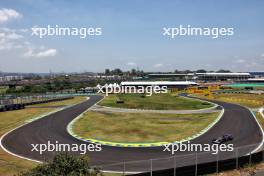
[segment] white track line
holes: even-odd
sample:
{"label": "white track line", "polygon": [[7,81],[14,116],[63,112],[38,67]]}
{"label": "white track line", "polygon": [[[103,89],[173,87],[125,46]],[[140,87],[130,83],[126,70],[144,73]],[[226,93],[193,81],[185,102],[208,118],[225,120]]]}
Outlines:
{"label": "white track line", "polygon": [[259,111],[259,112],[262,116],[264,119],[264,108],[260,108]]}
{"label": "white track line", "polygon": [[27,160],[39,163],[44,163],[41,161],[37,160],[26,157],[19,155],[16,154],[12,152],[7,149],[2,145],[2,141],[5,136],[17,129],[22,127],[23,126],[27,125],[28,123],[24,124],[23,124],[9,131],[8,132],[1,136],[0,141],[0,145],[3,150],[8,153],[16,157]]}
{"label": "white track line", "polygon": [[104,170],[100,170],[104,173],[112,173],[123,174],[127,175],[128,174],[136,174],[146,172],[146,171],[135,172],[125,171],[126,172],[116,171]]}

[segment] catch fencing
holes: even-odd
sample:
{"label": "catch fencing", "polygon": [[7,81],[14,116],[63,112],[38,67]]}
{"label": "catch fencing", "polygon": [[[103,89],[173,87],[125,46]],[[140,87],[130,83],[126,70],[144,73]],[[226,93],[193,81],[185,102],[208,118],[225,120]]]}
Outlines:
{"label": "catch fencing", "polygon": [[[264,150],[263,146],[259,147],[261,144],[255,144],[234,148],[233,152],[219,152],[216,154],[212,154],[212,152],[203,152],[188,154],[182,154],[174,155],[169,157],[152,159],[143,160],[135,161],[127,161],[116,163],[112,163],[105,165],[95,166],[103,171],[109,172],[116,171],[121,175],[149,176],[195,176],[207,174],[212,173],[218,173],[226,170],[237,169],[257,163],[264,161]],[[257,151],[253,151],[257,149]]]}

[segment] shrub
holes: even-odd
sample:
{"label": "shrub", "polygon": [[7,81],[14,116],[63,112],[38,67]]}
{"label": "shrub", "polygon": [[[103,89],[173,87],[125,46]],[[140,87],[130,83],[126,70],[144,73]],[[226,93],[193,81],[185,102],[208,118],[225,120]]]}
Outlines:
{"label": "shrub", "polygon": [[18,176],[100,176],[102,175],[99,170],[95,168],[91,168],[89,165],[89,161],[87,156],[81,157],[74,156],[67,153],[60,153],[54,157],[53,161],[51,162],[39,165],[31,170],[30,170],[26,172],[19,173]]}

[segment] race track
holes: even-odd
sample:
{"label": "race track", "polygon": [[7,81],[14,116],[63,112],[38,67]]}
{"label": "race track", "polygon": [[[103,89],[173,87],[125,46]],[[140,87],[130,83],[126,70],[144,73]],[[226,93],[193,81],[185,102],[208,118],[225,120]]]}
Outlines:
{"label": "race track", "polygon": [[[67,129],[67,125],[76,117],[103,98],[101,96],[91,95],[89,100],[79,104],[55,113],[25,125],[9,133],[2,138],[2,146],[7,150],[17,155],[40,161],[46,161],[52,159],[55,153],[53,152],[45,152],[41,155],[37,152],[32,152],[31,144],[46,144],[48,140],[55,144],[56,141],[65,144],[79,144],[86,143],[75,138],[68,134]],[[247,145],[261,143],[262,139],[262,133],[254,117],[249,110],[241,106],[228,103],[213,101],[223,107],[225,111],[220,121],[207,132],[199,137],[191,141],[191,143],[201,144],[210,143],[212,139],[220,136],[225,133],[229,133],[233,135],[234,139],[232,142],[236,148]],[[160,158],[172,156],[169,152],[163,152],[164,147],[128,147],[124,148],[120,147],[103,146],[101,152],[88,152],[92,166],[93,165],[105,165],[125,161],[146,160],[156,158]],[[129,171],[138,172],[149,171],[149,162],[145,162],[130,164],[126,165],[126,170]],[[170,161],[163,161],[161,160],[154,163],[153,169],[160,169],[171,168]],[[194,164],[193,158],[183,157],[179,161],[179,166],[190,165]],[[215,155],[209,154],[205,154],[200,157],[198,162],[205,162],[215,160]],[[220,159],[224,159],[234,157],[234,152],[220,152]],[[116,171],[121,171],[124,169],[119,165],[113,165],[102,169]],[[239,151],[238,155],[244,155],[254,150],[258,145],[245,149]],[[184,155],[191,153],[189,152],[177,152],[176,154],[179,158]],[[107,124],[103,124],[107,129]]]}

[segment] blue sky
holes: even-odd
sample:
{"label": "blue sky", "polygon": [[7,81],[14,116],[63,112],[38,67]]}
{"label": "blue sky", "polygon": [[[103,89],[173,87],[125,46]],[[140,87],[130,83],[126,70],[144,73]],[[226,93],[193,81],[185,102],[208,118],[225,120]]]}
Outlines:
{"label": "blue sky", "polygon": [[[107,68],[118,68],[129,70],[136,67],[148,71],[170,71],[186,69],[196,70],[202,68],[209,70],[228,69],[235,71],[264,71],[264,1],[260,0],[243,1],[239,0],[224,0],[220,1],[212,0],[139,0],[116,0],[112,1],[106,0],[89,1],[35,0],[10,0],[0,2],[0,70],[16,72],[49,72],[50,68],[53,72],[75,72],[87,71],[100,72]],[[183,36],[172,39],[163,36],[163,27],[177,27],[181,25],[190,25],[196,27],[234,27],[234,36],[222,37],[215,39],[208,37]],[[62,37],[50,36],[43,39],[31,35],[31,28],[36,25],[42,27],[49,25],[58,25],[62,27],[102,27],[102,36],[83,38],[67,36]],[[5,9],[12,10],[9,17],[5,18]]]}

